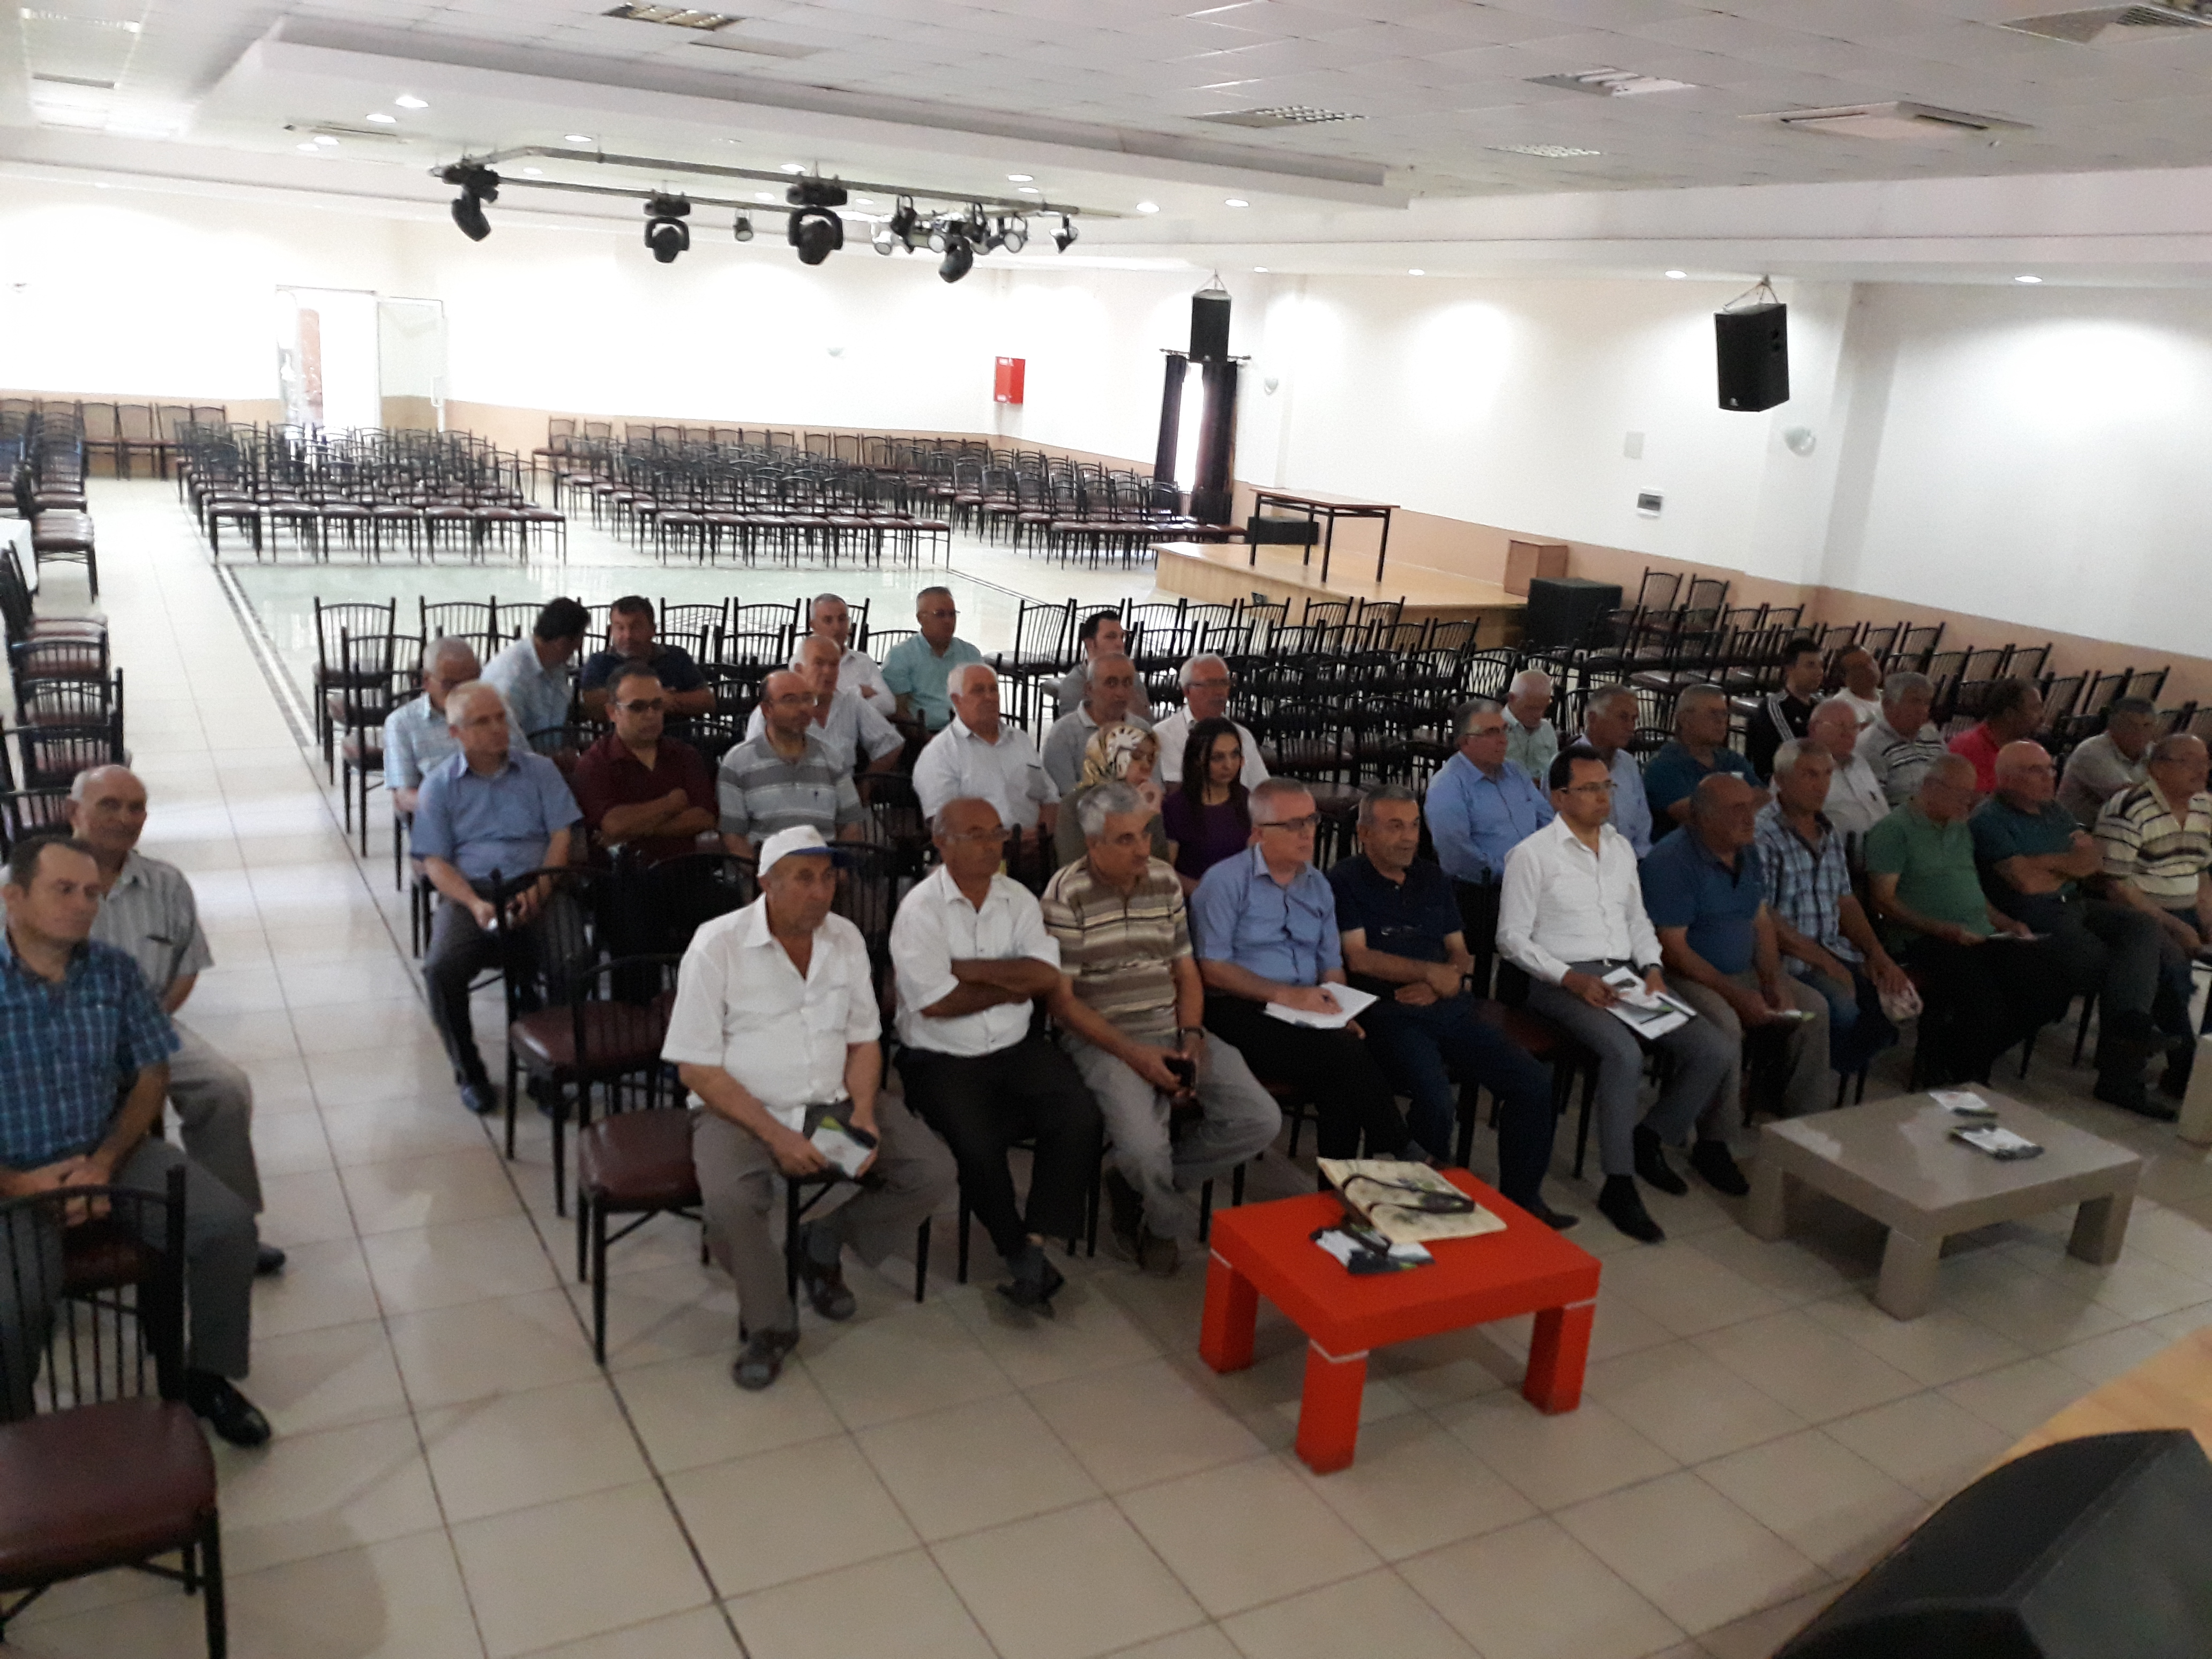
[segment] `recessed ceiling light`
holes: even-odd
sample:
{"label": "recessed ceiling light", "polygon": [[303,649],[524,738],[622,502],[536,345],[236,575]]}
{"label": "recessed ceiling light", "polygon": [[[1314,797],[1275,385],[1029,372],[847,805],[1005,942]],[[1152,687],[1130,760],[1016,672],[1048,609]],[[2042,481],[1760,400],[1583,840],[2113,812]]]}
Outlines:
{"label": "recessed ceiling light", "polygon": [[1149,201],[1140,201],[1135,204],[1137,212],[1146,214],[1157,213],[1160,210],[1158,204]]}
{"label": "recessed ceiling light", "polygon": [[335,146],[340,142],[336,137],[327,134],[316,136],[312,142],[318,145],[328,147]]}
{"label": "recessed ceiling light", "polygon": [[1025,185],[1018,188],[1018,193],[1028,195],[1041,195],[1042,191],[1038,187],[1032,185]]}
{"label": "recessed ceiling light", "polygon": [[366,115],[363,118],[369,123],[379,125],[388,125],[396,124],[398,118],[386,112],[374,112]]}
{"label": "recessed ceiling light", "polygon": [[807,171],[805,164],[794,162],[781,164],[780,171],[787,174],[803,174]]}
{"label": "recessed ceiling light", "polygon": [[1421,276],[1425,275],[1425,270],[1419,268],[1410,268],[1407,274],[1413,276]]}
{"label": "recessed ceiling light", "polygon": [[1687,274],[1685,270],[1671,269],[1663,273],[1667,278],[1678,280],[1686,278]]}
{"label": "recessed ceiling light", "polygon": [[775,193],[769,191],[756,191],[753,198],[757,202],[774,204],[781,199]]}
{"label": "recessed ceiling light", "polygon": [[301,152],[313,155],[322,154],[320,148],[313,141],[301,143],[296,147]]}
{"label": "recessed ceiling light", "polygon": [[392,100],[397,106],[411,110],[418,110],[428,107],[427,101],[411,94],[402,94]]}
{"label": "recessed ceiling light", "polygon": [[1258,274],[1268,274],[1270,268],[1263,267],[1253,267],[1254,271]]}
{"label": "recessed ceiling light", "polygon": [[565,136],[563,142],[573,144],[593,144],[596,141],[592,136],[572,133]]}
{"label": "recessed ceiling light", "polygon": [[1009,181],[1018,184],[1033,182],[1034,176],[1024,173],[1018,173],[1006,175]]}
{"label": "recessed ceiling light", "polygon": [[528,177],[544,177],[543,169],[533,167],[523,168],[523,175]]}
{"label": "recessed ceiling light", "polygon": [[1248,208],[1250,204],[1249,201],[1243,198],[1225,198],[1224,205],[1230,208],[1236,209]]}
{"label": "recessed ceiling light", "polygon": [[2039,276],[2033,275],[2020,275],[2014,279],[2017,283],[2033,285],[2041,283],[2043,280]]}

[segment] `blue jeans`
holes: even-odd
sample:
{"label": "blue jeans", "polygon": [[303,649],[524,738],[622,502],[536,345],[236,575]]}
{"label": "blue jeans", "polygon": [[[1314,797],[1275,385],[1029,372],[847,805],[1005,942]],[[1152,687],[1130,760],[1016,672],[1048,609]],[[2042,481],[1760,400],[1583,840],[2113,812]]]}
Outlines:
{"label": "blue jeans", "polygon": [[1830,1063],[1833,1071],[1853,1077],[1878,1053],[1898,1042],[1898,1030],[1881,1010],[1879,992],[1869,976],[1856,965],[1846,963],[1852,974],[1852,985],[1848,989],[1824,973],[1812,970],[1802,975],[1802,982],[1820,994],[1828,1005],[1830,1012]]}
{"label": "blue jeans", "polygon": [[1511,1201],[1524,1204],[1536,1198],[1550,1161],[1554,1121],[1551,1071],[1498,1029],[1476,1018],[1471,996],[1462,994],[1419,1007],[1384,998],[1359,1016],[1372,1050],[1395,1086],[1411,1099],[1410,1125],[1415,1139],[1437,1158],[1449,1159],[1458,1099],[1452,1073],[1489,1091],[1498,1098],[1500,1190]]}

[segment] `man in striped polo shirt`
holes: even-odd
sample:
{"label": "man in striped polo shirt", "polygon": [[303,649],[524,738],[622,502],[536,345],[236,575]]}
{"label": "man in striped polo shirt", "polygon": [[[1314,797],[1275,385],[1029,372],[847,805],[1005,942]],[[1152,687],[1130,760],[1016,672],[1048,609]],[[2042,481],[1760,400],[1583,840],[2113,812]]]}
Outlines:
{"label": "man in striped polo shirt", "polygon": [[811,723],[817,701],[815,691],[796,672],[779,672],[767,677],[760,705],[764,724],[763,732],[728,750],[716,776],[720,827],[726,850],[750,857],[758,844],[781,830],[803,826],[815,828],[827,840],[859,840],[865,815],[852,775],[852,757],[841,764]]}
{"label": "man in striped polo shirt", "polygon": [[[2186,1009],[2191,989],[2191,963],[2212,939],[2212,793],[2207,793],[2208,752],[2204,742],[2191,734],[2178,734],[2160,739],[2149,750],[2148,780],[2109,800],[2095,825],[2112,897],[2156,917],[2162,929],[2160,960],[2161,994]],[[2175,1099],[2185,1093],[2194,1047],[2172,1051],[2160,1087]]]}
{"label": "man in striped polo shirt", "polygon": [[[1279,1127],[1281,1112],[1235,1048],[1204,1030],[1204,985],[1195,963],[1182,887],[1170,866],[1150,857],[1150,810],[1129,784],[1109,781],[1086,793],[1078,807],[1087,856],[1057,871],[1041,900],[1044,926],[1059,945],[1062,978],[1048,1005],[1071,1058],[1097,1102],[1110,1137],[1113,1158],[1106,1176],[1115,1243],[1139,1266],[1164,1276],[1176,1271],[1182,1243],[1196,1239],[1198,1215],[1188,1190],[1233,1169],[1272,1143]],[[1169,1128],[1175,1107],[1194,1103],[1203,1115],[1174,1142]]]}

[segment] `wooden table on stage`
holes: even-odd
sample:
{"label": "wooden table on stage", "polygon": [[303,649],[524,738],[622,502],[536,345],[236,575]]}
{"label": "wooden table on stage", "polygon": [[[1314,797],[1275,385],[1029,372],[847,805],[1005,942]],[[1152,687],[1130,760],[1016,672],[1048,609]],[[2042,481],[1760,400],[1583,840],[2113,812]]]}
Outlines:
{"label": "wooden table on stage", "polygon": [[1316,1474],[1341,1469],[1353,1462],[1368,1355],[1371,1349],[1530,1312],[1536,1316],[1522,1394],[1547,1413],[1572,1411],[1579,1403],[1600,1273],[1600,1261],[1462,1170],[1439,1172],[1507,1224],[1504,1231],[1432,1244],[1434,1263],[1395,1274],[1354,1276],[1310,1240],[1312,1232],[1342,1218],[1342,1202],[1327,1193],[1218,1211],[1213,1217],[1200,1354],[1218,1372],[1241,1370],[1252,1363],[1258,1298],[1265,1295],[1310,1339],[1296,1450]]}
{"label": "wooden table on stage", "polygon": [[[1381,582],[1384,568],[1391,517],[1395,505],[1331,501],[1265,489],[1255,493],[1252,517],[1261,519],[1271,505],[1305,515],[1310,524],[1318,525],[1325,521],[1322,544],[1324,556],[1320,576],[1324,585],[1328,581],[1334,527],[1339,519],[1380,520],[1382,531],[1375,580]],[[1302,567],[1310,562],[1311,543],[1303,548]],[[1253,543],[1250,563],[1256,565],[1259,543]]]}

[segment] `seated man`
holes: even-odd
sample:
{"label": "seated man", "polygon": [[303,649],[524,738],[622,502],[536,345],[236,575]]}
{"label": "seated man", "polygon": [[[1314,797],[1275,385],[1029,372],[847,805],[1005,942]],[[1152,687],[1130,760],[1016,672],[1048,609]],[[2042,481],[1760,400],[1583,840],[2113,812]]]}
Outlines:
{"label": "seated man", "polygon": [[757,1391],[773,1382],[799,1335],[782,1244],[782,1191],[777,1179],[821,1176],[831,1167],[810,1139],[825,1115],[875,1140],[857,1195],[801,1230],[796,1266],[811,1303],[825,1318],[850,1319],[856,1305],[842,1274],[842,1249],[848,1244],[871,1266],[913,1238],[916,1227],[951,1194],[957,1177],[949,1154],[893,1095],[882,1094],[878,1010],[865,942],[852,921],[830,913],[838,879],[826,843],[805,826],[770,836],[762,848],[759,900],[702,925],[684,954],[662,1049],[698,1108],[692,1154],[702,1197],[710,1250],[737,1285],[740,1322],[747,1334],[732,1372],[739,1387]]}
{"label": "seated man", "polygon": [[[185,1279],[189,1312],[184,1400],[228,1443],[259,1446],[270,1437],[269,1422],[234,1385],[249,1373],[252,1291],[258,1241],[248,1203],[202,1166],[150,1133],[160,1120],[176,1038],[138,967],[122,950],[90,939],[104,881],[91,847],[52,835],[21,838],[13,848],[0,894],[7,912],[4,945],[0,945],[0,1026],[9,1036],[0,1054],[0,1200],[76,1186],[118,1186],[162,1194],[171,1170],[185,1167]],[[58,1288],[0,1278],[0,1352],[18,1357],[42,1346]],[[13,1365],[0,1379],[0,1423],[31,1415],[35,1370]]]}
{"label": "seated man", "polygon": [[2157,705],[2148,697],[2125,696],[2114,701],[2107,709],[2105,730],[2077,744],[2068,757],[2058,792],[2057,799],[2087,829],[2094,830],[2106,804],[2124,792],[2142,786],[2148,777],[2148,750],[2158,720]]}
{"label": "seated man", "polygon": [[1498,705],[1484,698],[1463,703],[1454,715],[1456,750],[1437,774],[1428,791],[1425,810],[1441,866],[1455,882],[1492,886],[1499,881],[1510,848],[1553,820],[1555,809],[1528,774],[1507,757],[1509,719]]}
{"label": "seated man", "polygon": [[477,653],[465,640],[447,635],[425,647],[421,665],[422,695],[400,706],[388,717],[384,728],[384,776],[396,812],[411,818],[422,778],[431,768],[457,751],[446,717],[447,702],[452,689],[481,677]]}
{"label": "seated man", "polygon": [[1079,785],[1085,753],[1092,735],[1103,726],[1127,723],[1149,730],[1149,721],[1135,712],[1137,678],[1134,667],[1127,657],[1117,654],[1096,656],[1088,665],[1082,699],[1053,723],[1042,748],[1042,766],[1059,794],[1065,796]]}
{"label": "seated man", "polygon": [[956,715],[927,745],[915,763],[912,782],[923,812],[933,817],[950,800],[968,798],[992,800],[1002,823],[1011,833],[1007,855],[1019,867],[1054,866],[1052,850],[1059,793],[1027,732],[1001,719],[996,673],[987,665],[975,663],[951,671],[947,690]]}
{"label": "seated man", "polygon": [[[542,756],[511,749],[510,716],[497,690],[483,681],[454,689],[447,710],[459,751],[426,776],[418,803],[412,846],[441,896],[423,969],[432,1017],[450,1058],[464,1106],[478,1115],[493,1110],[498,1100],[474,1038],[469,988],[475,975],[501,962],[491,883],[572,862],[572,831],[581,816],[556,765]],[[512,899],[507,924],[532,957],[556,1000],[565,995],[565,969],[581,941],[580,918],[549,874]]]}
{"label": "seated man", "polygon": [[614,729],[583,752],[569,780],[588,835],[601,849],[631,845],[645,861],[655,863],[697,850],[701,836],[714,832],[718,823],[714,784],[703,759],[690,745],[663,733],[670,703],[666,689],[653,669],[625,663],[607,678],[603,708],[611,714]]}
{"label": "seated man", "polygon": [[[1910,981],[1886,951],[1852,890],[1842,833],[1822,808],[1834,793],[1831,751],[1811,738],[1784,744],[1776,754],[1773,775],[1776,797],[1758,813],[1755,841],[1769,908],[1781,952],[1793,974],[1823,995],[1829,1006],[1831,1068],[1856,1076],[1876,1052],[1895,1042],[1898,1032],[1881,1010],[1883,992],[1899,998],[1910,993]],[[1832,701],[1815,712],[1814,732],[1837,724],[1834,714],[1848,715],[1848,706]],[[1840,736],[1856,738],[1847,727]]]}
{"label": "seated man", "polygon": [[1756,785],[1759,778],[1748,759],[1728,747],[1729,711],[1727,695],[1719,686],[1708,684],[1689,686],[1680,694],[1675,706],[1674,735],[1645,763],[1644,779],[1656,840],[1674,827],[1688,822],[1692,792],[1705,777],[1718,773],[1735,775]]}
{"label": "seated man", "polygon": [[1834,696],[1852,709],[1859,732],[1863,732],[1882,715],[1881,671],[1874,655],[1863,646],[1852,645],[1844,649],[1835,659],[1834,670],[1843,686]]}
{"label": "seated man", "polygon": [[[1204,987],[1194,958],[1183,894],[1171,866],[1150,855],[1150,809],[1128,783],[1111,781],[1087,791],[1079,808],[1085,854],[1054,873],[1041,901],[1044,927],[1059,945],[1063,978],[1048,1004],[1068,1053],[1100,1107],[1115,1156],[1105,1176],[1115,1241],[1127,1258],[1162,1277],[1175,1273],[1182,1245],[1197,1241],[1199,1212],[1189,1194],[1207,1180],[1226,1174],[1272,1144],[1280,1126],[1280,1109],[1253,1077],[1239,1051],[1203,1028]],[[1176,1140],[1170,1133],[1172,1107],[1195,1103],[1199,1114]]]}
{"label": "seated man", "polygon": [[[1585,701],[1584,731],[1577,741],[1592,749],[1607,765],[1613,783],[1611,815],[1607,822],[1626,839],[1638,860],[1650,851],[1653,823],[1641,768],[1629,746],[1635,732],[1638,709],[1634,690],[1617,684],[1592,691]],[[1549,768],[1543,775],[1530,775],[1540,784],[1548,779]]]}
{"label": "seated man", "polygon": [[[176,1109],[185,1154],[231,1189],[255,1216],[264,1209],[260,1179],[251,1136],[252,1089],[250,1075],[176,1017],[214,957],[198,920],[194,889],[180,869],[136,850],[146,821],[148,792],[135,775],[121,766],[102,766],[77,775],[66,810],[71,830],[99,862],[104,892],[90,937],[131,956],[172,1026],[177,1042],[168,1063],[167,1097]],[[256,1260],[257,1274],[279,1272],[286,1261],[283,1250],[262,1244]]]}
{"label": "seated man", "polygon": [[708,713],[714,708],[714,693],[691,656],[681,648],[655,641],[655,611],[650,600],[635,594],[617,599],[611,606],[608,647],[592,655],[584,665],[579,681],[580,705],[594,719],[605,719],[615,673],[624,666],[649,669],[662,685],[669,714],[681,718]]}
{"label": "seated man", "polygon": [[1862,742],[1856,706],[1838,696],[1818,705],[1808,723],[1807,743],[1825,751],[1832,763],[1824,809],[1825,816],[1839,836],[1860,838],[1891,810],[1882,785],[1859,751]]}
{"label": "seated man", "polygon": [[1549,780],[1557,815],[1552,824],[1516,847],[1507,861],[1497,934],[1500,953],[1534,977],[1528,1007],[1561,1026],[1597,1060],[1596,1112],[1603,1182],[1598,1207],[1621,1232],[1645,1243],[1664,1239],[1636,1188],[1637,1174],[1668,1194],[1684,1194],[1687,1185],[1668,1164],[1662,1147],[1683,1138],[1701,1120],[1718,1126],[1723,1110],[1734,1110],[1737,1046],[1708,1020],[1692,1019],[1654,1041],[1674,1060],[1671,1078],[1648,1114],[1638,1109],[1645,1054],[1637,1037],[1611,1010],[1619,995],[1604,977],[1617,969],[1632,967],[1654,993],[1665,988],[1661,946],[1644,910],[1636,862],[1626,841],[1608,822],[1613,784],[1607,764],[1594,750],[1574,746],[1556,757]]}
{"label": "seated man", "polygon": [[[1657,844],[1641,866],[1644,896],[1674,991],[1741,1048],[1743,1032],[1785,1020],[1779,1108],[1784,1115],[1801,1116],[1828,1107],[1829,1021],[1826,998],[1784,974],[1759,857],[1753,845],[1761,793],[1741,778],[1712,777],[1693,792],[1691,823]],[[1692,1150],[1692,1164],[1717,1189],[1735,1195],[1747,1191],[1724,1139],[1730,1125],[1724,1114]]]}
{"label": "seated man", "polygon": [[[863,748],[867,755],[866,772],[889,770],[902,752],[905,741],[878,706],[842,686],[840,652],[833,641],[817,634],[801,639],[789,666],[813,692],[812,729],[826,744],[833,758],[850,770],[859,764]],[[761,736],[765,729],[764,706],[756,705],[744,733],[749,739]]]}
{"label": "seated man", "polygon": [[1863,732],[1857,748],[1893,809],[1916,798],[1928,767],[1947,750],[1929,716],[1933,700],[1933,687],[1927,677],[1911,670],[1890,672],[1882,684],[1881,718]]}
{"label": "seated man", "polygon": [[732,747],[724,757],[715,779],[720,830],[726,851],[750,857],[756,846],[781,830],[808,825],[831,840],[859,840],[866,817],[848,763],[841,766],[812,723],[817,697],[799,675],[780,671],[766,678],[759,708],[765,720],[762,733]]}
{"label": "seated man", "polygon": [[[1093,665],[1103,659],[1127,655],[1127,635],[1118,611],[1100,611],[1085,618],[1079,629],[1079,662],[1054,685],[1055,706],[1061,718],[1073,712],[1085,698]],[[1152,711],[1141,681],[1133,683],[1128,712],[1139,724],[1151,725]]]}
{"label": "seated man", "polygon": [[1356,1024],[1329,1030],[1276,1020],[1265,1012],[1269,1004],[1325,1014],[1339,1012],[1328,987],[1345,982],[1340,933],[1330,883],[1311,863],[1317,814],[1305,786],[1286,780],[1268,780],[1251,792],[1248,805],[1252,826],[1248,850],[1208,868],[1190,900],[1194,943],[1205,988],[1207,1030],[1238,1048],[1262,1083],[1291,1086],[1315,1103],[1318,1156],[1334,1158],[1419,1156],[1389,1081]]}
{"label": "seated man", "polygon": [[1541,1183],[1549,1166],[1554,1124],[1551,1073],[1495,1026],[1479,1018],[1467,981],[1473,963],[1450,883],[1437,865],[1417,858],[1421,830],[1420,803],[1404,785],[1383,785],[1364,793],[1357,829],[1362,853],[1329,870],[1342,951],[1354,986],[1379,998],[1360,1018],[1369,1042],[1397,1086],[1411,1099],[1413,1136],[1438,1164],[1449,1161],[1457,1114],[1457,1083],[1488,1090],[1498,1102],[1498,1189],[1505,1198],[1557,1230],[1572,1226],[1579,1218],[1552,1209],[1542,1198]]}
{"label": "seated man", "polygon": [[1985,797],[1996,790],[1996,760],[1999,751],[2008,744],[2031,739],[2042,725],[2042,702],[2039,690],[2027,679],[2011,678],[1995,681],[1984,694],[1981,722],[1950,740],[1949,751],[1965,757],[1975,769],[1977,791]]}
{"label": "seated man", "polygon": [[[2161,738],[2148,750],[2148,781],[2113,798],[2096,826],[2103,870],[2111,897],[2153,916],[2161,927],[2161,975],[2166,994],[2185,1011],[2192,994],[2191,963],[2212,939],[2212,794],[2207,794],[2207,746],[2196,736],[2182,733]],[[2172,1052],[2160,1087],[2178,1100],[2185,1091],[2194,1048]]]}
{"label": "seated man", "polygon": [[[1182,665],[1178,675],[1186,701],[1184,708],[1156,722],[1154,729],[1160,745],[1157,781],[1166,789],[1182,782],[1184,753],[1193,726],[1206,719],[1226,718],[1234,681],[1224,659],[1207,653],[1190,659]],[[1239,780],[1249,792],[1271,775],[1253,734],[1242,724],[1236,725],[1243,758]]]}
{"label": "seated man", "polygon": [[896,645],[884,659],[882,672],[886,686],[896,697],[896,715],[932,732],[942,730],[953,715],[947,691],[948,677],[952,670],[984,660],[973,645],[955,636],[958,612],[951,590],[941,586],[922,589],[916,600],[917,633]]}
{"label": "seated man", "polygon": [[2087,896],[2077,884],[2100,874],[2104,862],[2099,844],[2055,799],[2056,770],[2047,752],[2033,743],[2008,743],[1996,756],[1996,791],[1976,808],[1968,823],[1983,883],[1990,902],[2052,944],[2075,994],[2096,994],[2099,1002],[2096,1099],[2150,1116],[2172,1119],[2174,1109],[2149,1100],[2141,1073],[2148,1058],[2191,1045],[2184,1006],[2158,1006],[2164,1030],[2153,1021],[2160,986],[2160,925],[2149,915],[2121,902]]}
{"label": "seated man", "polygon": [[2030,943],[2031,931],[1989,902],[1975,866],[1973,838],[1966,823],[1974,799],[1972,764],[1962,757],[1942,753],[1923,769],[1918,793],[1869,831],[1864,851],[1871,898],[1893,954],[1919,983],[1927,1009],[1920,1041],[1929,1045],[1938,1021],[1944,1034],[1918,1070],[1934,1084],[1988,1081],[1996,1057],[2062,1014],[2071,997],[2057,954],[2047,943]]}
{"label": "seated man", "polygon": [[814,598],[809,610],[809,636],[828,640],[840,651],[838,684],[854,694],[875,712],[888,717],[896,708],[896,699],[884,678],[883,671],[868,653],[852,647],[852,624],[848,605],[839,595],[826,592]]}
{"label": "seated man", "polygon": [[[1042,1240],[1081,1236],[1102,1150],[1101,1112],[1073,1063],[1049,1039],[1034,1006],[1061,988],[1058,945],[1045,928],[1036,898],[999,871],[1006,835],[993,801],[965,798],[946,802],[935,815],[933,836],[943,863],[908,893],[895,918],[890,947],[897,984],[898,1066],[911,1106],[950,1144],[966,1201],[1005,1260],[1012,1277],[999,1291],[1017,1307],[1048,1316],[1064,1278],[1043,1253]],[[1024,1139],[1035,1143],[1027,1206],[1017,1200],[1007,1152]]]}
{"label": "seated man", "polygon": [[1559,733],[1547,717],[1553,702],[1553,686],[1548,675],[1534,668],[1522,670],[1511,681],[1504,707],[1507,718],[1507,757],[1533,780],[1544,778],[1559,748]]}
{"label": "seated man", "polygon": [[589,612],[578,600],[563,597],[549,601],[541,610],[531,634],[509,643],[485,664],[482,680],[500,694],[509,718],[515,746],[530,747],[532,736],[568,724],[572,698],[571,660],[580,651],[590,623]]}
{"label": "seated man", "polygon": [[1745,752],[1759,780],[1771,776],[1773,755],[1784,741],[1806,737],[1809,720],[1818,702],[1825,677],[1823,653],[1818,641],[1809,637],[1799,637],[1788,641],[1782,649],[1782,688],[1762,697],[1747,723]]}

